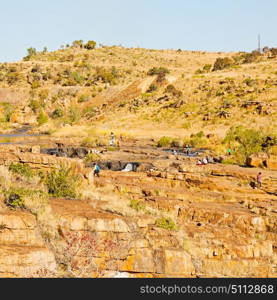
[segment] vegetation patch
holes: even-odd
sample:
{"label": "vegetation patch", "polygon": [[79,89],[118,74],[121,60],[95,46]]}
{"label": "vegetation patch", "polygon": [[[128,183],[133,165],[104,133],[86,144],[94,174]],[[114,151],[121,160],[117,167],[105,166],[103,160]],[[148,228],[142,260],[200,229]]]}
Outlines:
{"label": "vegetation patch", "polygon": [[34,175],[33,171],[29,165],[28,164],[18,163],[12,163],[9,167],[9,171],[10,171],[15,174],[18,174],[27,178],[29,178],[33,176]]}
{"label": "vegetation patch", "polygon": [[45,181],[48,189],[49,194],[55,197],[73,198],[77,198],[78,196],[78,191],[80,180],[79,176],[75,174],[71,168],[67,168],[63,167],[59,169],[51,171],[47,176]]}
{"label": "vegetation patch", "polygon": [[177,227],[174,221],[170,218],[160,218],[156,220],[155,223],[156,226],[167,230],[177,230]]}
{"label": "vegetation patch", "polygon": [[130,202],[130,207],[137,211],[141,211],[145,209],[145,205],[142,201],[134,199],[133,198]]}

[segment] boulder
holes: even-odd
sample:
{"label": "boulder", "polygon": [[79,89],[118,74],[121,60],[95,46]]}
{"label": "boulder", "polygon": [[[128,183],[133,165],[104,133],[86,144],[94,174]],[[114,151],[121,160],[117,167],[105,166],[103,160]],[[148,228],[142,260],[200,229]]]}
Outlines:
{"label": "boulder", "polygon": [[246,162],[247,166],[254,167],[265,167],[267,164],[268,155],[265,153],[257,153],[259,154],[254,154],[247,158]]}

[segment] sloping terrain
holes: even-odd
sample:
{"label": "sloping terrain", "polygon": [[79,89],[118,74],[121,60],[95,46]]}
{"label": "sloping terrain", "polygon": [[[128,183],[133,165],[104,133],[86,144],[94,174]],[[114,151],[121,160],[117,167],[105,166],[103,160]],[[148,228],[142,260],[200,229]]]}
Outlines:
{"label": "sloping terrain", "polygon": [[[158,50],[101,46],[94,49],[86,49],[75,45],[52,52],[33,52],[20,62],[0,64],[0,128],[2,132],[0,144],[0,277],[277,277],[277,71],[277,60],[275,50],[264,53],[215,53],[175,50]],[[101,166],[100,177],[92,176],[95,162]],[[115,132],[116,144],[110,145],[110,132]],[[213,159],[207,165],[197,163],[205,157]],[[257,187],[257,174],[262,173],[262,186]]]}

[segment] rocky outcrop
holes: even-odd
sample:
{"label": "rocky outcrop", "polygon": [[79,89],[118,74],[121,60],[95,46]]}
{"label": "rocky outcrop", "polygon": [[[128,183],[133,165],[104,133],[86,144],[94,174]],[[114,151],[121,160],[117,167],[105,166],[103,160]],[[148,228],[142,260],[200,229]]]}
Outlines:
{"label": "rocky outcrop", "polygon": [[0,277],[47,277],[56,275],[57,264],[54,255],[46,246],[42,237],[39,232],[38,225],[35,217],[31,214],[26,212],[0,211]]}
{"label": "rocky outcrop", "polygon": [[[28,162],[32,167],[53,168],[65,161],[72,164],[78,163],[82,174],[90,180],[90,189],[86,200],[51,199],[37,211],[29,205],[25,211],[11,211],[7,208],[0,206],[0,275],[7,277],[172,277],[277,277],[277,205],[277,172],[266,169],[262,170],[263,176],[262,188],[252,188],[251,182],[255,182],[259,169],[217,164],[197,166],[192,158],[176,159],[179,157],[165,158],[154,153],[130,153],[130,159],[138,159],[142,165],[149,167],[152,160],[154,168],[139,169],[135,172],[121,172],[101,169],[100,177],[93,177],[90,169],[84,167],[81,161],[38,153],[38,148],[3,146],[1,152],[1,163],[7,165],[12,161]],[[112,162],[119,157],[113,152],[110,157]],[[105,159],[109,158],[109,153],[104,153]]]}
{"label": "rocky outcrop", "polygon": [[263,168],[264,167],[273,170],[277,170],[277,157],[272,156],[268,156],[268,155],[264,153],[261,153],[257,155],[252,155],[248,158],[246,162],[248,166],[253,167]]}

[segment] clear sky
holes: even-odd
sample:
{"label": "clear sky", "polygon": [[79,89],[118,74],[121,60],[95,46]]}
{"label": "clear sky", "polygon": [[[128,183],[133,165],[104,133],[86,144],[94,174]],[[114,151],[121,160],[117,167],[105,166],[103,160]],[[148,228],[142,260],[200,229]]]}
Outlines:
{"label": "clear sky", "polygon": [[215,51],[250,51],[257,48],[257,37],[260,32],[262,46],[277,47],[277,0],[0,0],[0,61],[16,61],[26,55],[26,49],[32,46],[41,51],[45,45],[50,50],[54,50],[77,39],[92,40],[105,45],[120,45],[128,47],[137,47],[163,49],[173,49]]}

